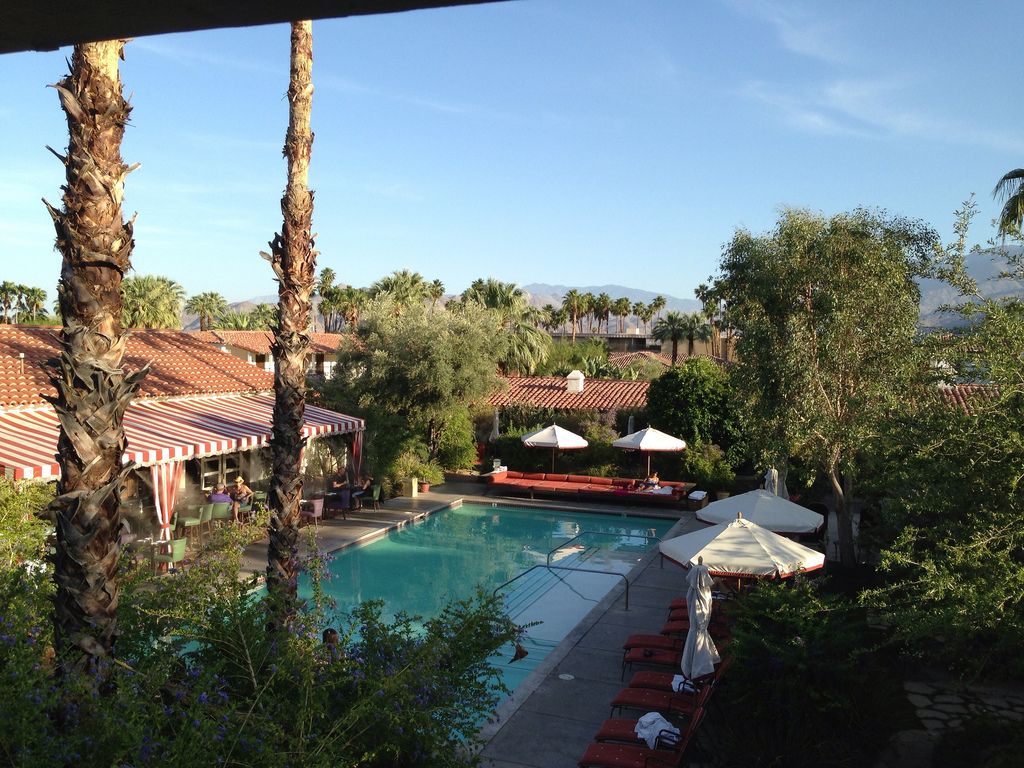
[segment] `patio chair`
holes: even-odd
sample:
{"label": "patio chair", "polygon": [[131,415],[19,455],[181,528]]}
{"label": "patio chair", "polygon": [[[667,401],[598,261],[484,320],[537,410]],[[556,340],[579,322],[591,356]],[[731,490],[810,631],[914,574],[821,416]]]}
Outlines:
{"label": "patio chair", "polygon": [[318,527],[318,521],[323,517],[324,503],[325,499],[321,498],[303,502],[303,506],[300,510],[300,517],[305,520],[308,526],[311,519],[315,527]]}
{"label": "patio chair", "polygon": [[212,504],[211,517],[211,526],[213,521],[219,521],[223,523],[233,520],[233,515],[231,509],[232,505],[228,502],[218,502]]}
{"label": "patio chair", "polygon": [[656,711],[666,715],[688,716],[693,715],[698,707],[703,707],[714,686],[706,685],[691,693],[687,692],[663,691],[645,688],[634,688],[628,687],[620,690],[611,703],[612,716],[624,709],[633,709],[647,711]]}
{"label": "patio chair", "polygon": [[202,537],[203,527],[205,526],[208,531],[212,531],[212,522],[213,504],[200,505],[199,509],[201,521],[198,527],[199,539],[200,544],[202,544]]}
{"label": "patio chair", "polygon": [[[674,691],[673,682],[679,670],[669,672],[655,671],[641,671],[634,673],[629,683],[629,688],[645,688],[664,691]],[[695,678],[692,682],[698,686],[710,684],[716,684],[731,664],[731,657],[723,657],[722,661],[716,665],[713,673]]]}
{"label": "patio chair", "polygon": [[154,566],[154,571],[158,570],[158,565],[165,564],[172,568],[178,563],[184,561],[187,545],[187,538],[173,540],[169,542],[158,542],[153,545],[156,547],[167,547],[166,553],[154,552],[153,556]]}
{"label": "patio chair", "polygon": [[184,515],[175,513],[177,520],[177,525],[180,525],[184,530],[185,535],[187,540],[190,533],[190,529],[195,528],[198,533],[202,522],[203,522],[201,513],[202,511],[202,506],[198,506],[190,508],[189,513]]}
{"label": "patio chair", "polygon": [[677,736],[668,732],[658,737],[658,741],[655,749],[629,744],[617,744],[600,742],[590,745],[578,762],[579,768],[670,768],[683,765],[685,754],[703,717],[703,710],[697,710],[685,731]]}
{"label": "patio chair", "polygon": [[371,486],[371,492],[372,506],[373,510],[379,510],[382,491],[382,483],[376,483]]}

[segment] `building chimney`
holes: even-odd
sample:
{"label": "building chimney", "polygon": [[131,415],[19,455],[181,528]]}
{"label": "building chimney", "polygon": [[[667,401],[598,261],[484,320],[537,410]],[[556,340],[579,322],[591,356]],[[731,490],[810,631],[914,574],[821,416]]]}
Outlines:
{"label": "building chimney", "polygon": [[25,356],[24,352],[19,352],[18,356],[19,360],[19,371],[22,376],[25,372]]}
{"label": "building chimney", "polygon": [[566,393],[582,393],[584,389],[585,375],[579,370],[574,370],[566,377]]}

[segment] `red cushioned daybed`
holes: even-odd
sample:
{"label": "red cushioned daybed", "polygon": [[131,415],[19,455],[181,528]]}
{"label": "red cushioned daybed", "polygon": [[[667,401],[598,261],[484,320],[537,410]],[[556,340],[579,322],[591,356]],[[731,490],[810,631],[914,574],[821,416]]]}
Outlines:
{"label": "red cushioned daybed", "polygon": [[551,473],[526,473],[515,471],[505,471],[488,474],[488,482],[493,490],[509,493],[528,493],[532,499],[536,494],[548,496],[569,497],[579,500],[606,501],[627,500],[631,503],[649,503],[673,506],[685,500],[688,493],[696,486],[692,483],[673,481],[660,481],[660,486],[673,488],[671,493],[656,493],[635,488],[637,481],[632,479],[597,477]]}

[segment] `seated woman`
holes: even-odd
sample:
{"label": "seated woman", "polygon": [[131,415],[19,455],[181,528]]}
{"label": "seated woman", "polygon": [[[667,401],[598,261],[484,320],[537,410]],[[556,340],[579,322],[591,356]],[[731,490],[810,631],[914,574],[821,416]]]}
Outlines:
{"label": "seated woman", "polygon": [[373,481],[372,477],[368,476],[359,480],[358,480],[352,492],[352,509],[361,509],[361,497],[371,488]]}
{"label": "seated woman", "polygon": [[239,509],[242,506],[248,506],[252,501],[254,493],[252,489],[245,484],[243,477],[237,476],[234,482],[234,486],[230,493],[233,503],[232,511],[237,522]]}
{"label": "seated woman", "polygon": [[660,479],[657,472],[654,472],[642,482],[642,490],[654,490],[659,488]]}

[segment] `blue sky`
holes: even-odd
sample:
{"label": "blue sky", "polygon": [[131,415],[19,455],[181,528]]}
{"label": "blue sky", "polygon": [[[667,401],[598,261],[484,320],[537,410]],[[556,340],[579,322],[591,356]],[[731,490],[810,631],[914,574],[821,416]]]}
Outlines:
{"label": "blue sky", "polygon": [[[617,283],[687,298],[715,269],[722,246],[737,227],[767,231],[783,205],[807,207],[830,214],[864,205],[924,219],[951,238],[952,211],[973,191],[981,208],[971,235],[979,243],[992,235],[992,187],[1003,173],[1024,164],[1024,117],[1016,52],[1024,22],[1024,3],[1007,2],[773,2],[754,0],[525,0],[517,2],[314,22],[314,146],[311,177],[321,266],[334,268],[340,281],[362,286],[395,269],[412,268],[458,292],[476,277],[573,285]],[[142,165],[127,181],[126,215],[138,212],[134,269],[171,276],[192,293],[216,289],[232,300],[276,292],[269,267],[257,254],[280,227],[279,200],[286,173],[280,149],[287,119],[288,28],[281,25],[142,38],[130,43],[120,72],[135,109],[122,152],[127,162]],[[53,290],[60,263],[42,196],[59,205],[62,168],[44,147],[64,148],[67,129],[52,84],[66,72],[67,50],[0,56],[0,250],[4,278]]]}

